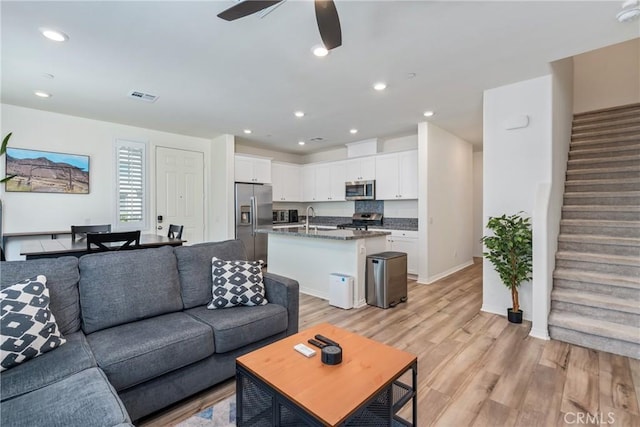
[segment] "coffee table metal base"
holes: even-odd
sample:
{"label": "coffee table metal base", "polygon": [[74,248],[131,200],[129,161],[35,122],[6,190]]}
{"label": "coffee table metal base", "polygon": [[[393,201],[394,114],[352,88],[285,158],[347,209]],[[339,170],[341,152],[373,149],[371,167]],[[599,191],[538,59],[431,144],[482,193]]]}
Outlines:
{"label": "coffee table metal base", "polygon": [[[236,424],[241,427],[248,426],[322,426],[326,425],[305,410],[236,363],[236,397],[237,409]],[[386,387],[375,396],[358,407],[353,414],[340,425],[347,426],[415,426],[417,415],[417,363],[414,363],[409,369],[399,375]],[[396,413],[412,400],[412,422],[400,418]],[[412,386],[405,384],[399,380],[408,370],[412,371]]]}

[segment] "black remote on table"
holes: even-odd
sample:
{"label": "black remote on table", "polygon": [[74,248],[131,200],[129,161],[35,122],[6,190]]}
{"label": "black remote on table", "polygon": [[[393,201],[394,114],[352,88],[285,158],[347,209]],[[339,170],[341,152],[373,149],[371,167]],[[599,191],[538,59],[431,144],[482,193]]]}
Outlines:
{"label": "black remote on table", "polygon": [[309,343],[321,349],[329,345],[322,342],[318,341],[314,339],[309,339],[308,342]]}
{"label": "black remote on table", "polygon": [[336,342],[328,338],[323,336],[324,335],[317,334],[316,336],[315,334],[315,339],[325,343],[333,346],[340,347],[340,345]]}

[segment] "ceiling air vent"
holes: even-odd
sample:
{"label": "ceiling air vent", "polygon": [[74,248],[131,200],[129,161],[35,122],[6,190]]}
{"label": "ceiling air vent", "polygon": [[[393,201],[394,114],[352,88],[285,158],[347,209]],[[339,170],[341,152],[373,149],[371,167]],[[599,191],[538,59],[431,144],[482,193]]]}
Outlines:
{"label": "ceiling air vent", "polygon": [[315,137],[310,139],[311,142],[320,142],[324,141],[324,138],[320,137]]}
{"label": "ceiling air vent", "polygon": [[142,100],[148,102],[155,102],[158,98],[158,96],[134,90],[129,93],[129,97],[135,99]]}

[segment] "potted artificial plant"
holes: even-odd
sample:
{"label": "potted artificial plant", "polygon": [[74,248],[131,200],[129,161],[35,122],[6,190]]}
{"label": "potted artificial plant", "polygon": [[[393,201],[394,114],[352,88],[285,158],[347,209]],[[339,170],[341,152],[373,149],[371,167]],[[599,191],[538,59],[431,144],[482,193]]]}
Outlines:
{"label": "potted artificial plant", "polygon": [[513,303],[512,308],[508,308],[508,321],[515,323],[522,323],[522,312],[519,305],[518,288],[522,282],[531,280],[532,268],[532,232],[530,218],[524,217],[519,214],[515,214],[510,216],[490,217],[486,227],[494,233],[490,236],[485,236],[481,239],[487,250],[483,254],[493,265],[501,280],[506,287],[510,289]]}

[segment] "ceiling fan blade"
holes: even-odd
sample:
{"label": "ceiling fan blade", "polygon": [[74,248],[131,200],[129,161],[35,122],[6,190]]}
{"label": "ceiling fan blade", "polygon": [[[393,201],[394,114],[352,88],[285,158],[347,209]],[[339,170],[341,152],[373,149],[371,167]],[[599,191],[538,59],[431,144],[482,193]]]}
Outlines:
{"label": "ceiling fan blade", "polygon": [[228,21],[232,21],[252,14],[267,8],[281,2],[282,0],[244,0],[216,15],[220,18]]}
{"label": "ceiling fan blade", "polygon": [[342,40],[340,23],[336,7],[333,0],[315,0],[315,5],[316,17],[319,31],[325,48],[328,50],[341,46]]}

